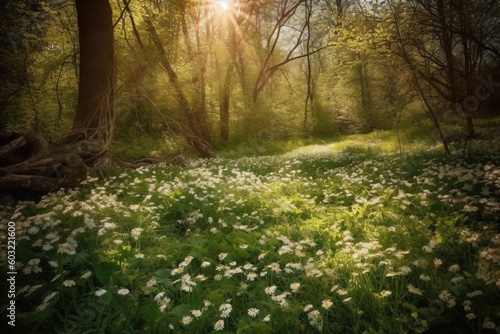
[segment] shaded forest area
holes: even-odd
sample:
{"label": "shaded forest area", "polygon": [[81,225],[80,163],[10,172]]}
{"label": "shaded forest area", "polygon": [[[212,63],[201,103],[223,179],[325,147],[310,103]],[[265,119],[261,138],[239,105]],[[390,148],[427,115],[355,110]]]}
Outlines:
{"label": "shaded forest area", "polygon": [[215,157],[218,150],[248,142],[330,137],[341,134],[362,133],[399,127],[434,128],[428,134],[441,142],[446,153],[450,142],[484,136],[475,126],[478,120],[495,117],[500,113],[500,4],[494,0],[419,0],[397,1],[332,0],[326,1],[299,0],[201,1],[176,0],[48,1],[25,1],[7,0],[0,5],[0,121],[2,166],[0,180],[3,189],[45,192],[79,183],[91,169],[100,170],[114,160],[130,166],[133,162],[180,161],[179,156]]}

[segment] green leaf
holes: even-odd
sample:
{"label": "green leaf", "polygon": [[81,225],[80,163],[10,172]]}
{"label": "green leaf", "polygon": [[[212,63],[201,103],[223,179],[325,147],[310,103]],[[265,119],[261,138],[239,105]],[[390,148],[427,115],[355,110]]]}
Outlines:
{"label": "green leaf", "polygon": [[[237,330],[237,334],[268,334],[272,333],[272,331],[271,327],[267,324],[263,322],[259,322],[257,323],[252,323],[245,325]],[[242,322],[240,322],[240,325],[245,322],[247,322],[242,320]]]}
{"label": "green leaf", "polygon": [[113,275],[118,272],[120,271],[120,267],[118,264],[111,262],[100,262],[96,264],[95,269],[96,276],[99,280],[104,286],[108,286]]}
{"label": "green leaf", "polygon": [[169,312],[170,315],[172,315],[176,316],[180,318],[186,315],[190,315],[190,309],[189,305],[183,304],[182,304],[175,307],[170,311]]}

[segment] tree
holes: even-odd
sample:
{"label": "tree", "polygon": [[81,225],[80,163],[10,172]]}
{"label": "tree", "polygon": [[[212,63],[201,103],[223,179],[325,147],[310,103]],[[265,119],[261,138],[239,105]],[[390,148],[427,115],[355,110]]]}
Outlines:
{"label": "tree", "polygon": [[[242,26],[248,18],[254,4],[248,3],[238,3],[229,6],[222,17],[222,23],[218,32],[225,45],[227,52],[225,73],[222,78],[222,83],[219,84],[219,109],[220,131],[220,136],[223,144],[228,144],[230,136],[230,125],[229,121],[230,117],[231,95],[232,79],[235,68],[240,76],[240,83],[244,92],[246,89],[245,67],[243,53],[244,31]],[[217,62],[217,68],[222,67]],[[249,13],[242,12],[243,10]]]}
{"label": "tree", "polygon": [[[286,35],[289,27],[287,25],[296,15],[306,0],[302,0],[292,1],[287,0],[277,4],[277,15],[275,19],[275,23],[272,27],[268,36],[264,36],[265,40],[264,50],[265,54],[260,66],[258,77],[255,81],[253,91],[253,98],[255,102],[259,95],[267,84],[276,71],[280,70],[286,64],[295,60],[308,57],[313,51],[307,53],[297,54],[297,51],[307,38],[306,32],[309,25],[310,13],[308,12],[305,21],[301,22],[295,33],[288,32],[288,36],[292,35],[292,43],[288,45],[286,54],[281,60],[273,61],[280,52],[280,45],[283,41],[283,35]],[[307,6],[305,11],[310,11]]]}
{"label": "tree", "polygon": [[[165,70],[171,84],[174,90],[175,97],[181,110],[184,114],[188,122],[188,127],[183,128],[183,134],[186,138],[188,142],[201,156],[206,158],[214,156],[214,152],[212,147],[208,129],[208,124],[206,120],[206,113],[204,97],[194,103],[190,103],[187,97],[183,86],[176,71],[172,65],[167,55],[167,51],[164,46],[151,17],[149,13],[143,17],[149,37],[157,49],[158,54],[162,65]],[[204,77],[203,68],[204,64],[201,64],[202,68],[198,78],[203,90],[205,89],[203,77]],[[197,108],[193,110],[193,104]],[[193,62],[195,60],[191,57]]]}
{"label": "tree", "polygon": [[114,114],[115,59],[112,14],[109,2],[101,0],[76,0],[76,7],[78,19],[80,54],[79,86],[78,103],[74,121],[72,133],[66,140],[73,141],[88,140],[107,145],[111,138],[113,128]]}
{"label": "tree", "polygon": [[[413,0],[406,4],[396,3],[391,5],[399,54],[409,66],[414,75],[420,94],[428,109],[434,124],[441,134],[439,120],[445,116],[454,113],[464,120],[463,126],[469,138],[474,137],[475,132],[472,118],[480,113],[481,106],[477,94],[477,88],[484,80],[483,75],[498,65],[498,34],[500,27],[498,17],[500,7],[497,1],[481,0]],[[442,140],[446,150],[446,137],[441,133]],[[479,93],[480,96],[486,96],[483,88]]]}
{"label": "tree", "polygon": [[0,138],[0,156],[2,163],[0,174],[0,189],[19,195],[29,192],[40,194],[55,191],[62,187],[76,187],[86,178],[89,167],[96,169],[103,167],[109,160],[106,154],[113,128],[114,60],[114,48],[112,14],[109,2],[101,0],[76,0],[78,20],[80,48],[80,75],[78,107],[76,113],[72,132],[57,145],[49,145],[45,139],[37,135],[3,134]]}

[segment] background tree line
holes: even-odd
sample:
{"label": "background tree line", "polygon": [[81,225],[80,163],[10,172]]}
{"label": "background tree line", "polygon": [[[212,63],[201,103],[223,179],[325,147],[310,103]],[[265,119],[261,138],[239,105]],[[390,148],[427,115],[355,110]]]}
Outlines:
{"label": "background tree line", "polygon": [[[449,127],[462,129],[464,136],[474,137],[474,119],[499,115],[500,88],[500,13],[498,0],[418,0],[396,1],[330,0],[232,0],[228,2],[177,0],[111,0],[116,66],[116,84],[113,95],[113,132],[115,141],[132,144],[140,138],[160,139],[177,152],[189,147],[204,157],[214,156],[217,149],[249,140],[283,140],[300,137],[316,137],[388,129],[401,125],[420,126],[423,120],[430,120],[446,148]],[[0,131],[39,132],[50,141],[56,141],[68,133],[75,121],[75,113],[78,103],[78,83],[86,73],[79,73],[80,49],[78,38],[78,19],[74,1],[26,1],[6,0],[1,4],[0,67]]]}

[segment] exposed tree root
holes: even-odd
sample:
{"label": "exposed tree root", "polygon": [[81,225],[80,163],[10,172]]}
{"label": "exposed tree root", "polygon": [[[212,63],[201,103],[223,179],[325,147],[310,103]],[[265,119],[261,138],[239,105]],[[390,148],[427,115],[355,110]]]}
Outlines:
{"label": "exposed tree root", "polygon": [[9,196],[20,199],[34,199],[44,194],[56,191],[62,188],[73,188],[79,186],[82,181],[86,179],[90,170],[100,170],[110,161],[103,146],[95,142],[81,141],[71,144],[51,145],[41,136],[12,133],[0,135],[0,197]]}

